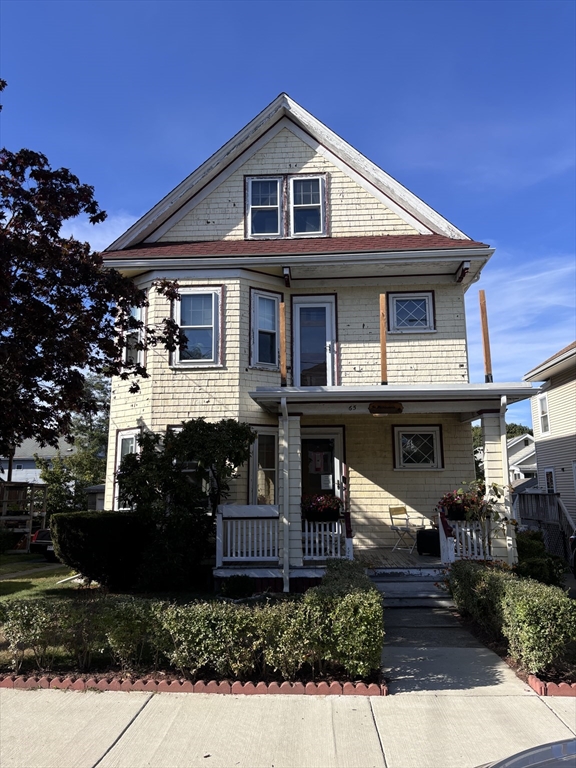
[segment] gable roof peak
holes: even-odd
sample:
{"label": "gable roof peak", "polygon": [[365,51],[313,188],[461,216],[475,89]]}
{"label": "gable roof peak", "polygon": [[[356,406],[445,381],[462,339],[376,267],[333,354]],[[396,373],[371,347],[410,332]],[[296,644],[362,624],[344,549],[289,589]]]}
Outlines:
{"label": "gable roof peak", "polygon": [[144,242],[154,241],[154,233],[205,187],[216,180],[219,174],[228,168],[259,141],[266,141],[266,134],[285,118],[287,128],[292,124],[303,131],[332,157],[337,159],[361,177],[379,193],[385,195],[393,206],[398,206],[418,222],[417,226],[421,234],[436,234],[459,240],[471,240],[465,234],[362,154],[296,102],[285,92],[281,92],[273,101],[217,151],[108,247],[106,251],[122,250]]}

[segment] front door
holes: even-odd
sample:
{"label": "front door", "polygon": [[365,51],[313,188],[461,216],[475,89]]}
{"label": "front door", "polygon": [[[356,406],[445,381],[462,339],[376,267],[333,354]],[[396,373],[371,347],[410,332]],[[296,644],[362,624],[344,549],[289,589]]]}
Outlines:
{"label": "front door", "polygon": [[294,320],[294,386],[330,386],[334,384],[334,345],[335,339],[334,296],[308,297],[295,297],[293,306]]}
{"label": "front door", "polygon": [[343,499],[342,466],[342,431],[338,429],[332,429],[324,430],[303,428],[301,440],[302,470],[302,495],[331,494]]}

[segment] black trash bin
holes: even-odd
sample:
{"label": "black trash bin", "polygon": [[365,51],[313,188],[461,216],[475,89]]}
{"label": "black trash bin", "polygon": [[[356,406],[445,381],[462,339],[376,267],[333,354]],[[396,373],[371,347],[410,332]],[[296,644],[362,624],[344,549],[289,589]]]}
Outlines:
{"label": "black trash bin", "polygon": [[419,555],[428,555],[436,557],[440,557],[440,543],[439,532],[437,528],[431,529],[424,529],[417,532],[416,548]]}

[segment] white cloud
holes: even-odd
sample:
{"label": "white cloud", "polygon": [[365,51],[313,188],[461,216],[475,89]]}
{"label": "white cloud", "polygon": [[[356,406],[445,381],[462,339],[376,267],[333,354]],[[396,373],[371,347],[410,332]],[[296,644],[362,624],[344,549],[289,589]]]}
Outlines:
{"label": "white cloud", "polygon": [[[507,266],[487,266],[478,285],[469,288],[466,298],[471,381],[484,382],[483,356],[479,312],[478,288],[485,289],[494,382],[521,381],[523,375],[576,338],[576,262],[574,254],[550,257],[545,260],[530,260],[502,249],[497,260]],[[530,411],[528,403],[511,407],[508,419],[530,423]]]}
{"label": "white cloud", "polygon": [[108,246],[128,229],[139,217],[123,211],[120,211],[111,215],[102,223],[95,225],[90,224],[86,217],[79,217],[64,224],[61,230],[62,236],[67,237],[72,236],[81,241],[85,242],[89,242],[93,250],[98,251],[104,250]]}

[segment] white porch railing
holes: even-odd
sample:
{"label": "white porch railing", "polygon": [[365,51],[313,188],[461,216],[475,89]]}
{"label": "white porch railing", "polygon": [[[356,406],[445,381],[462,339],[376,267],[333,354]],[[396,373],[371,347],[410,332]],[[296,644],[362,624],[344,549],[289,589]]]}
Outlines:
{"label": "white porch railing", "polygon": [[452,536],[448,535],[440,520],[439,528],[441,559],[443,564],[449,564],[459,559],[476,559],[483,560],[492,558],[489,533],[489,520],[483,523],[477,522],[466,522],[448,521],[448,526],[452,531]]}
{"label": "white porch railing", "polygon": [[477,559],[484,560],[491,558],[491,551],[489,533],[489,521],[483,522],[462,522],[450,521],[454,536],[455,559]]}
{"label": "white porch railing", "polygon": [[217,512],[216,541],[216,566],[220,568],[224,563],[255,562],[277,563],[279,558],[279,512],[277,506],[267,505],[219,505]]}
{"label": "white porch railing", "polygon": [[303,557],[306,559],[315,559],[338,558],[348,556],[347,548],[344,545],[344,528],[343,521],[319,522],[303,520],[302,525],[302,535]]}

